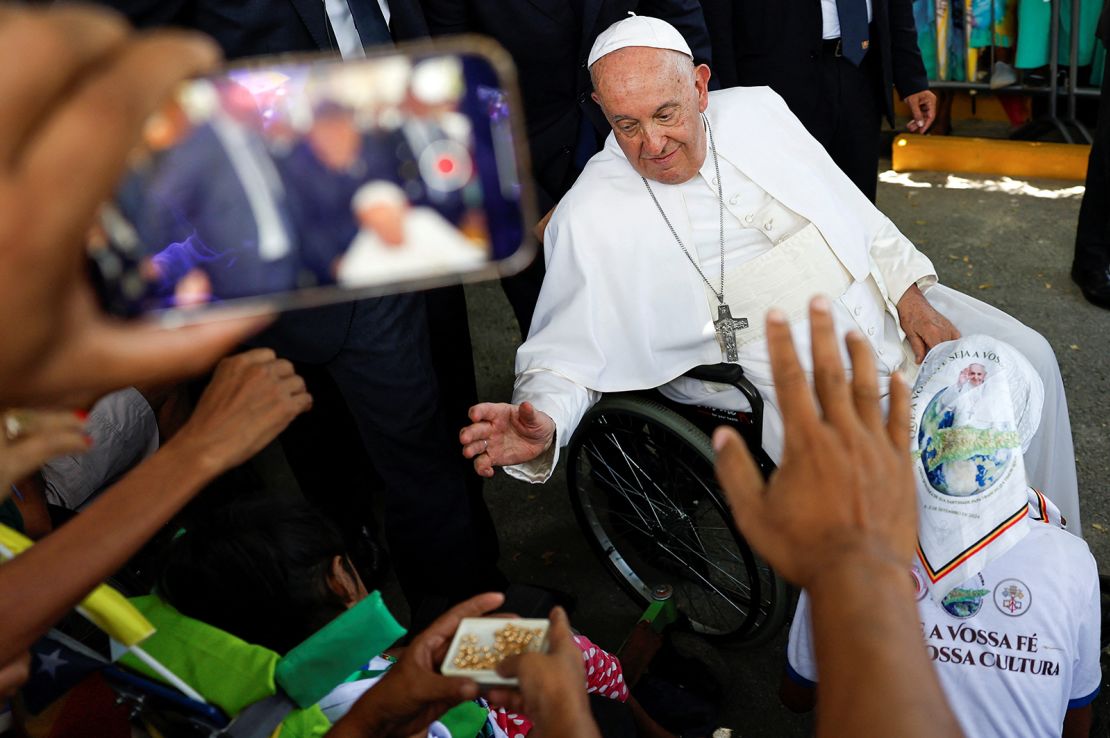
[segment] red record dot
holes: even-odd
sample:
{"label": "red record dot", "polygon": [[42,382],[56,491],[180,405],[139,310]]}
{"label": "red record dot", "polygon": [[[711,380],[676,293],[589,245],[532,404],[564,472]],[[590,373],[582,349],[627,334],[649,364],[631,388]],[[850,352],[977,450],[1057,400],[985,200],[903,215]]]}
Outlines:
{"label": "red record dot", "polygon": [[437,169],[441,174],[448,175],[452,173],[456,168],[456,164],[452,158],[448,157],[441,157],[437,163]]}

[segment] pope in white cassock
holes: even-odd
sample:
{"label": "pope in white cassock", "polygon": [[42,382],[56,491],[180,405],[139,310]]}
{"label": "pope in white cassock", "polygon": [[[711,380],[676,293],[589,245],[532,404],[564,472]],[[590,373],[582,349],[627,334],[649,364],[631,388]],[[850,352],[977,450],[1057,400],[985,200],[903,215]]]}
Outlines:
{"label": "pope in white cassock", "polygon": [[1019,348],[1041,375],[1046,389],[1044,421],[1025,457],[1029,479],[1058,504],[1073,531],[1079,532],[1078,492],[1070,427],[1059,369],[1051,348],[1040,335],[993,307],[938,284],[932,264],[856,188],[771,89],[759,86],[708,92],[709,67],[693,64],[689,48],[676,29],[658,19],[632,16],[613,25],[597,38],[588,60],[598,102],[614,131],[554,211],[543,237],[547,272],[528,338],[517,351],[513,403],[482,403],[470,410],[471,424],[460,433],[464,453],[484,477],[502,465],[511,476],[533,482],[545,482],[585,412],[604,393],[659,387],[667,397],[685,403],[745,411],[746,403],[735,388],[691,380],[680,375],[698,365],[737,361],[765,399],[763,442],[776,462],[782,452],[782,429],[763,331],[766,310],[776,306],[787,313],[803,364],[809,358],[807,305],[813,294],[828,294],[839,338],[854,329],[866,337],[875,352],[884,394],[892,372],[903,371],[911,383],[928,348],[966,333],[988,334]]}

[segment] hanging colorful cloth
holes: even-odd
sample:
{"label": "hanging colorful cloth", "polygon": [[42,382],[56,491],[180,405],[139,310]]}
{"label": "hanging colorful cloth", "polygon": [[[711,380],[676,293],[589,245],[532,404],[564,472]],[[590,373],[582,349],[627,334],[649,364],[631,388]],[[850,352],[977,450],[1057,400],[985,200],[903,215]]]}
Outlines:
{"label": "hanging colorful cloth", "polygon": [[[1051,20],[1051,0],[1020,0],[1018,7],[1018,28],[1016,68],[1033,69],[1049,64],[1049,55]],[[1095,32],[1102,4],[1101,0],[1080,0],[1078,44],[1078,66],[1091,65],[1095,44]],[[1060,0],[1060,27],[1058,63],[1067,65],[1070,61],[1071,1]]]}
{"label": "hanging colorful cloth", "polygon": [[939,79],[937,67],[936,12],[936,0],[913,0],[913,11],[919,47],[925,67],[927,78],[931,80]]}
{"label": "hanging colorful cloth", "polygon": [[1017,0],[971,0],[969,16],[970,23],[969,44],[971,48],[1012,47],[1014,43],[1014,29],[1017,4]]}

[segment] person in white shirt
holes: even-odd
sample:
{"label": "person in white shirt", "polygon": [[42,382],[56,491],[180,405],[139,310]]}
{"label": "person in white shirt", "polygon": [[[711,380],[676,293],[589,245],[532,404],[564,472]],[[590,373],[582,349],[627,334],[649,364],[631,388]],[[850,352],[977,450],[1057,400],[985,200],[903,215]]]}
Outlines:
{"label": "person in white shirt", "polygon": [[737,390],[681,378],[693,366],[737,361],[765,398],[763,442],[773,461],[781,454],[781,418],[769,368],[762,318],[772,305],[786,312],[803,356],[808,356],[807,302],[814,293],[830,295],[838,337],[855,328],[868,339],[880,367],[880,393],[885,394],[893,371],[912,373],[928,348],[966,332],[996,335],[1018,346],[1034,362],[1048,389],[1047,423],[1029,454],[1032,479],[1055,490],[1062,508],[1078,531],[1078,496],[1066,402],[1054,354],[1042,337],[997,309],[938,284],[932,264],[856,189],[774,92],[766,88],[738,88],[708,93],[709,68],[693,65],[688,47],[673,27],[655,18],[633,17],[614,24],[598,38],[589,59],[598,99],[615,132],[553,213],[544,238],[547,273],[528,340],[517,351],[514,402],[476,404],[459,439],[479,474],[491,476],[496,465],[529,482],[545,481],[586,410],[604,393],[658,387],[674,401],[737,410],[748,409]]}
{"label": "person in white shirt", "polygon": [[[918,553],[911,571],[924,642],[946,696],[965,734],[979,738],[998,736],[1088,736],[1091,722],[1091,705],[1100,688],[1100,590],[1096,564],[1085,542],[1065,531],[1051,501],[1027,484],[1021,450],[1038,427],[1042,395],[1039,377],[1026,360],[1012,348],[986,336],[971,336],[936,347],[925,361],[913,392],[912,423],[919,431],[910,451],[924,463],[931,426],[927,420],[943,387],[957,379],[964,362],[951,357],[978,352],[991,357],[987,378],[1003,391],[981,398],[994,404],[994,415],[1018,430],[1014,448],[997,447],[991,455],[1000,459],[998,474],[980,473],[980,485],[972,494],[955,497],[915,459],[918,500]],[[801,712],[812,707],[819,678],[809,597],[803,591],[790,632],[787,671],[780,694],[788,707]],[[982,458],[985,450],[980,444],[969,455]]]}

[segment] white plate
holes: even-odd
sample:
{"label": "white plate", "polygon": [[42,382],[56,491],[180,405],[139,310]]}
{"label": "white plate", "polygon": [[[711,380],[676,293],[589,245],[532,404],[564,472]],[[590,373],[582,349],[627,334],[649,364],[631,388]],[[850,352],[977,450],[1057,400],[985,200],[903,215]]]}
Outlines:
{"label": "white plate", "polygon": [[471,635],[477,636],[479,646],[493,646],[494,634],[508,625],[531,630],[538,629],[542,630],[535,652],[546,652],[548,648],[547,635],[549,624],[548,619],[512,618],[465,618],[461,622],[441,668],[441,674],[448,676],[460,676],[472,678],[481,685],[496,686],[518,686],[517,678],[507,678],[499,676],[495,670],[480,670],[460,669],[453,666],[456,657],[464,637]]}

